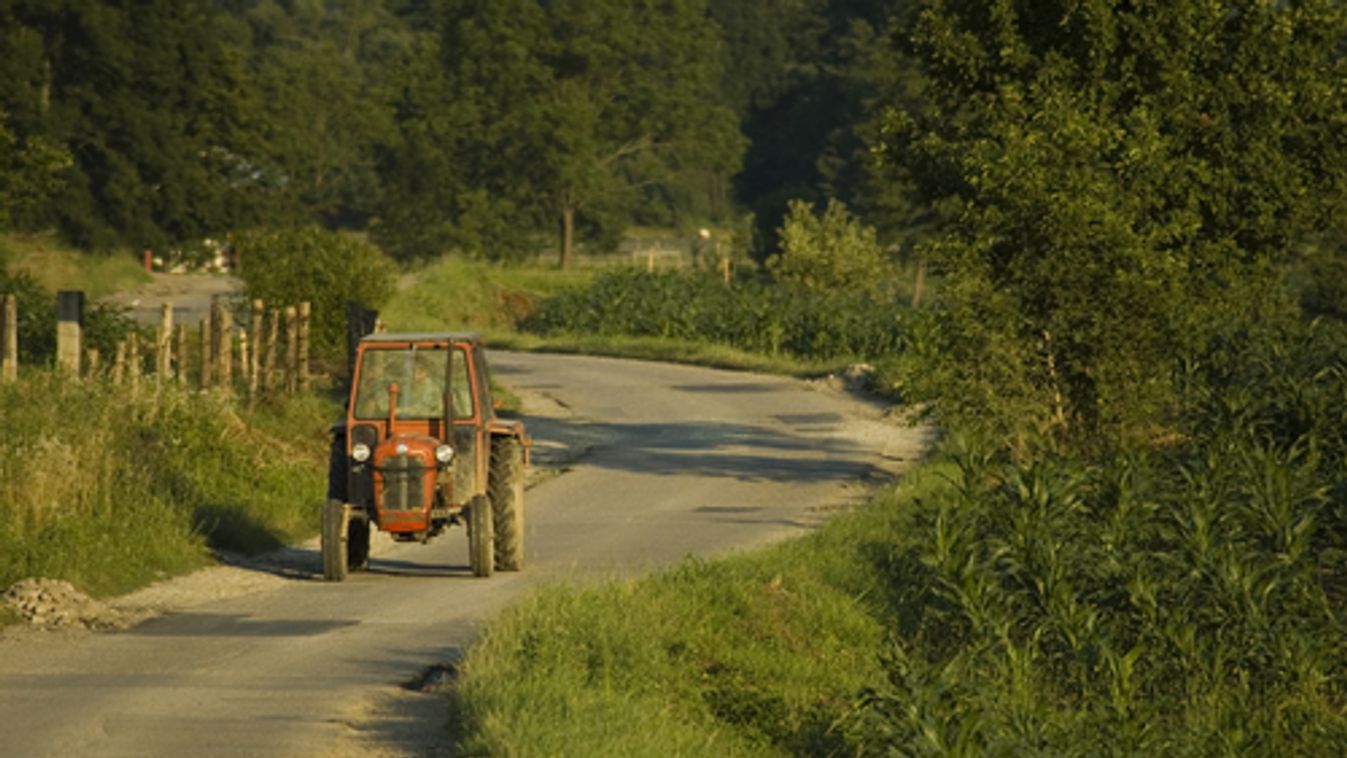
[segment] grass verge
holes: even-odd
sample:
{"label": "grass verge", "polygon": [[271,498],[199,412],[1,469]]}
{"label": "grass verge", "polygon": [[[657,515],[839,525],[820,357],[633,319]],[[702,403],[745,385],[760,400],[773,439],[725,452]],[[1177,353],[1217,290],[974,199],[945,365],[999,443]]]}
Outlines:
{"label": "grass verge", "polygon": [[404,273],[400,278],[398,294],[381,311],[381,317],[392,331],[449,331],[474,330],[492,338],[513,334],[518,322],[532,313],[542,299],[565,289],[583,286],[594,277],[593,269],[559,269],[554,266],[498,264],[448,256]]}
{"label": "grass verge", "polygon": [[690,559],[675,568],[645,578],[612,582],[596,587],[559,586],[542,589],[489,625],[465,662],[452,696],[459,749],[465,754],[586,756],[725,755],[818,755],[848,752],[844,722],[862,688],[884,675],[877,652],[886,641],[889,595],[882,568],[889,551],[884,542],[907,503],[944,484],[929,468],[913,474],[898,490],[880,497],[867,506],[844,513],[813,534],[760,551],[711,562]]}
{"label": "grass verge", "polygon": [[313,533],[324,487],[327,449],[323,432],[336,411],[330,402],[312,396],[246,412],[224,395],[143,386],[139,393],[97,382],[59,383],[44,372],[31,372],[14,384],[0,385],[0,413],[7,431],[0,443],[0,587],[31,575],[66,579],[95,596],[124,592],[163,577],[184,573],[208,563],[211,548],[256,554]]}

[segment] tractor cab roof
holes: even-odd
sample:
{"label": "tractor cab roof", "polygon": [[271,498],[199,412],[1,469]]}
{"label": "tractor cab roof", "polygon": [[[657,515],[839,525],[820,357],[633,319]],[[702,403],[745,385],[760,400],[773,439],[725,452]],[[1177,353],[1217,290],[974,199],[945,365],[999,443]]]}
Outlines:
{"label": "tractor cab roof", "polygon": [[479,347],[481,343],[480,333],[468,331],[462,332],[412,332],[394,333],[386,332],[370,334],[361,338],[361,344],[378,343],[440,343],[467,342]]}

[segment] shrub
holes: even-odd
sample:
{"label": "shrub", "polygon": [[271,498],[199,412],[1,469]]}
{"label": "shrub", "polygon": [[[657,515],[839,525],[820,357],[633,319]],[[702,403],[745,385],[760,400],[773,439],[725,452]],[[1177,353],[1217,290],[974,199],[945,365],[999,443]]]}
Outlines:
{"label": "shrub", "polygon": [[779,280],[807,290],[851,296],[859,294],[874,297],[880,295],[892,278],[892,268],[877,240],[875,229],[863,226],[848,212],[844,204],[831,198],[821,216],[816,216],[811,205],[803,200],[790,201],[788,214],[778,232],[782,252],[768,261],[769,268]]}
{"label": "shrub", "polygon": [[[11,273],[0,270],[0,294],[13,294],[17,299],[19,358],[21,365],[52,365],[56,350],[56,296],[31,275],[25,272]],[[82,333],[83,348],[96,350],[106,357],[114,353],[116,344],[137,327],[119,307],[98,303],[86,303]]]}
{"label": "shrub", "polygon": [[240,271],[249,299],[263,299],[270,307],[284,307],[306,301],[311,304],[311,346],[316,355],[334,358],[345,354],[345,302],[354,300],[372,308],[378,308],[394,292],[396,267],[377,247],[353,237],[315,228],[297,229],[260,229],[239,234],[235,240],[241,262]]}

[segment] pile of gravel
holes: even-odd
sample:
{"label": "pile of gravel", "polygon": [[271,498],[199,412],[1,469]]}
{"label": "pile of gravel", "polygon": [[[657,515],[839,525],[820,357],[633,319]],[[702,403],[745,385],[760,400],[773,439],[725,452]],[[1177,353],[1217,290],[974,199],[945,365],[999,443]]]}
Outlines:
{"label": "pile of gravel", "polygon": [[29,625],[51,629],[74,628],[97,629],[114,629],[125,628],[130,621],[122,612],[112,609],[82,593],[67,581],[41,578],[29,578],[15,583],[0,596],[0,602],[12,609]]}

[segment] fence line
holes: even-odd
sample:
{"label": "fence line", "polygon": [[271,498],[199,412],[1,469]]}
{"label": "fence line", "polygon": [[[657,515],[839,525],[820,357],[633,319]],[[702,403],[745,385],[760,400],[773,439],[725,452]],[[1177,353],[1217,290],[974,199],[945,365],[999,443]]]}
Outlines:
{"label": "fence line", "polygon": [[[248,324],[236,327],[233,313],[216,298],[207,319],[195,330],[174,321],[171,303],[165,303],[152,337],[143,341],[135,329],[117,343],[109,365],[94,348],[82,349],[83,292],[61,292],[58,301],[58,319],[56,373],[63,378],[110,382],[137,392],[143,377],[152,376],[154,388],[174,383],[211,391],[238,392],[251,400],[278,392],[291,395],[310,388],[310,303],[304,302],[283,308],[267,308],[263,300],[252,300]],[[0,293],[0,383],[17,381],[19,359],[17,295]],[[278,350],[283,321],[286,342]],[[236,354],[238,370],[234,371]]]}

